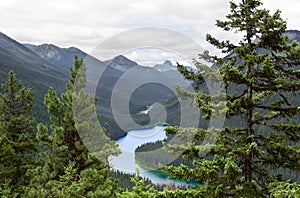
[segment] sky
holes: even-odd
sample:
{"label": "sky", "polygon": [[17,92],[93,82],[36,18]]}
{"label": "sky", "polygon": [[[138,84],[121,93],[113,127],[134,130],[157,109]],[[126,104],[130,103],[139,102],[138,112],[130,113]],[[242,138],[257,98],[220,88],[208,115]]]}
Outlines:
{"label": "sky", "polygon": [[[224,16],[229,13],[229,2],[225,0],[122,0],[35,0],[7,0],[0,3],[0,31],[5,34],[22,43],[40,44],[47,43],[51,43],[61,47],[69,47],[74,46],[88,53],[92,52],[99,44],[114,36],[126,31],[136,28],[150,27],[159,28],[164,28],[181,33],[198,43],[206,49],[213,50],[205,41],[205,35],[209,33],[218,38],[227,39],[236,39],[236,35],[232,34],[226,34],[215,27],[215,19],[224,19]],[[288,29],[296,29],[300,30],[299,10],[300,4],[300,0],[263,0],[264,7],[272,11],[279,9],[282,11],[282,17],[287,20]],[[133,55],[138,53],[129,52]]]}

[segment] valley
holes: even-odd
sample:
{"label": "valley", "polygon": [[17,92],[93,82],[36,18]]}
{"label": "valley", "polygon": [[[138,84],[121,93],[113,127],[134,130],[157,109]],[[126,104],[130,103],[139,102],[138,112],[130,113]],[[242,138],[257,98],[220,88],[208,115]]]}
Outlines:
{"label": "valley", "polygon": [[[107,141],[113,140],[107,149],[106,170],[117,179],[124,178],[123,191],[126,187],[133,189],[133,183],[129,184],[128,174],[135,174],[139,168],[139,175],[135,177],[136,186],[142,181],[140,177],[145,178],[150,186],[156,185],[156,190],[163,187],[172,189],[187,188],[191,183],[191,189],[200,189],[209,184],[210,179],[222,180],[223,176],[240,178],[240,173],[245,170],[253,170],[255,166],[262,168],[257,170],[263,177],[268,174],[276,175],[276,179],[300,181],[298,169],[288,170],[289,166],[297,166],[299,161],[297,144],[299,132],[299,95],[297,95],[297,84],[287,84],[292,79],[298,82],[299,65],[291,65],[288,61],[278,66],[284,57],[272,51],[268,54],[268,49],[257,48],[254,54],[257,58],[255,78],[250,76],[252,81],[245,77],[241,68],[247,65],[240,57],[250,57],[237,50],[222,58],[222,64],[215,64],[210,68],[224,72],[223,81],[234,82],[226,84],[226,111],[216,104],[210,101],[211,97],[204,79],[200,76],[205,73],[188,66],[175,66],[168,59],[151,67],[141,65],[121,54],[108,60],[99,60],[74,47],[61,48],[52,44],[33,45],[20,43],[0,32],[0,84],[4,83],[8,76],[9,71],[13,70],[26,87],[32,88],[34,96],[32,116],[37,120],[37,128],[33,130],[44,144],[56,152],[58,161],[62,161],[69,154],[84,166],[83,159],[95,160],[86,153],[77,135],[67,132],[75,127],[74,120],[67,122],[71,115],[72,93],[68,92],[73,88],[80,58],[86,63],[85,91],[96,96],[96,113],[86,115],[94,120],[99,120],[107,136]],[[225,116],[222,131],[211,126],[208,118],[220,116],[211,109],[216,106]],[[214,135],[215,130],[221,134],[212,150],[209,144],[199,145],[210,140],[204,139],[208,133]],[[66,144],[76,151],[68,153],[60,152],[65,149],[57,132],[62,132]],[[284,33],[291,39],[300,40],[300,31],[289,30]],[[68,174],[76,174],[77,168],[70,162],[64,171]],[[267,59],[262,63],[258,61],[269,55],[274,57],[275,63],[271,67]],[[196,120],[195,129],[183,122],[183,118],[189,120]],[[92,132],[95,128],[95,123],[81,123]],[[190,85],[195,92],[181,91],[176,85],[186,88]],[[85,92],[89,110],[94,100]],[[202,156],[200,150],[209,149],[210,156]],[[180,137],[170,144],[168,143],[177,133]],[[186,110],[192,107],[197,109],[199,114]],[[229,159],[218,157],[228,155],[235,156]],[[121,154],[113,158],[108,152]],[[246,175],[248,180],[252,180],[252,172]],[[272,69],[279,67],[278,72],[276,76]],[[255,155],[262,160],[256,164]],[[62,95],[58,100],[54,91]],[[184,99],[190,99],[188,103],[180,103]],[[94,144],[93,137],[86,136]],[[274,170],[274,164],[282,167]],[[255,84],[258,78],[262,83]],[[0,92],[6,91],[4,85]],[[280,72],[287,72],[282,77]],[[207,169],[199,169],[200,165]],[[250,92],[257,94],[252,97]],[[295,58],[293,53],[289,58]],[[238,148],[243,143],[244,148]],[[47,149],[41,150],[47,154]],[[224,170],[224,175],[218,174]],[[265,78],[268,73],[270,79]],[[286,131],[285,137],[281,134]],[[270,88],[265,92],[265,87]],[[253,69],[249,65],[248,70]],[[286,86],[285,90],[280,86]],[[57,107],[58,112],[53,111]],[[287,138],[283,142],[282,137]],[[2,141],[6,140],[4,135]]]}
{"label": "valley", "polygon": [[[181,75],[176,71],[176,67],[166,60],[164,64],[157,65],[152,68],[139,65],[135,62],[122,55],[120,55],[110,60],[103,61],[90,57],[95,63],[97,67],[104,69],[103,76],[98,80],[95,93],[98,99],[97,111],[100,115],[100,122],[102,126],[106,128],[107,135],[113,139],[117,139],[125,135],[125,131],[118,126],[112,115],[111,98],[115,85],[120,79],[125,80],[129,87],[135,83],[130,80],[137,77],[136,81],[142,81],[145,79],[152,79],[152,82],[146,83],[138,87],[133,87],[134,89],[129,101],[124,101],[122,96],[117,97],[118,103],[123,104],[128,103],[130,114],[135,122],[147,126],[150,120],[148,115],[140,115],[139,112],[146,110],[147,106],[157,103],[161,103],[167,108],[168,114],[167,122],[175,125],[179,123],[179,119],[174,116],[178,110],[178,105],[173,102],[176,97],[175,92],[168,87],[173,87],[181,81],[184,81]],[[31,44],[21,44],[0,32],[0,65],[1,69],[0,76],[0,82],[3,82],[9,70],[14,70],[20,79],[28,86],[35,90],[35,107],[34,116],[41,122],[49,122],[49,118],[46,115],[46,109],[43,104],[44,96],[47,92],[48,87],[51,87],[59,93],[61,93],[66,90],[65,85],[68,80],[69,72],[69,67],[73,64],[73,60],[75,55],[83,59],[87,57],[86,53],[74,47],[66,48],[60,48],[52,44],[33,45]],[[164,70],[159,69],[163,66]]]}

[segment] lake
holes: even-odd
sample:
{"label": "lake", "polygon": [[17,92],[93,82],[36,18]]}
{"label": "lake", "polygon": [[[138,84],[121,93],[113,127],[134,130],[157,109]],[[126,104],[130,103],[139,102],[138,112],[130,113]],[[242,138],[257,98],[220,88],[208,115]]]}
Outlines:
{"label": "lake", "polygon": [[156,171],[146,170],[140,167],[135,161],[135,154],[134,152],[137,147],[143,144],[150,142],[154,142],[165,139],[166,135],[164,131],[164,126],[157,126],[149,128],[128,131],[127,135],[115,141],[119,145],[122,150],[122,154],[116,157],[112,157],[111,162],[115,170],[118,170],[126,173],[135,174],[137,167],[140,171],[140,176],[145,178],[149,178],[154,184],[166,184],[172,181],[177,185],[185,185],[186,182],[168,178],[167,175]]}

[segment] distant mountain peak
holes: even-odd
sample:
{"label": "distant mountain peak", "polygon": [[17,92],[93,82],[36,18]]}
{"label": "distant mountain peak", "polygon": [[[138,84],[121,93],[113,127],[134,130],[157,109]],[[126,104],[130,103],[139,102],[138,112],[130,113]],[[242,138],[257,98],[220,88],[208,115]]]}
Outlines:
{"label": "distant mountain peak", "polygon": [[300,31],[296,30],[287,30],[286,33],[289,37],[290,40],[298,40],[296,41],[300,42]]}
{"label": "distant mountain peak", "polygon": [[45,44],[42,44],[36,47],[41,48],[45,48],[51,50],[49,49],[53,50],[53,49],[57,50],[61,49],[57,46],[52,44],[43,43]]}
{"label": "distant mountain peak", "polygon": [[172,63],[170,60],[166,60],[161,64],[157,64],[153,66],[153,68],[161,72],[164,72],[172,70],[176,70],[176,68]]}
{"label": "distant mountain peak", "polygon": [[119,55],[115,57],[114,57],[112,61],[117,64],[120,65],[129,66],[134,67],[132,66],[137,66],[138,64],[136,62],[129,59],[123,55]]}
{"label": "distant mountain peak", "polygon": [[298,30],[287,30],[286,33],[296,33],[300,34],[300,31]]}
{"label": "distant mountain peak", "polygon": [[67,48],[67,50],[74,51],[81,51],[81,50],[77,48],[72,46],[72,47]]}
{"label": "distant mountain peak", "polygon": [[29,47],[34,48],[35,45],[26,44],[22,44],[2,33],[0,33],[0,64],[7,70],[14,70],[18,75],[25,76],[29,77],[30,76],[33,80],[45,85],[44,83],[51,83],[57,80],[58,81],[62,82],[61,80],[67,77],[67,73],[60,70],[57,66],[50,63],[28,48]]}
{"label": "distant mountain peak", "polygon": [[[87,54],[77,48],[73,47],[65,48],[61,48],[55,45],[46,43],[30,48],[30,49],[39,56],[43,59],[52,64],[57,66],[65,71],[68,71],[69,66],[73,64],[75,54],[80,58],[85,58]],[[27,46],[28,48],[28,43]]]}
{"label": "distant mountain peak", "polygon": [[172,62],[169,60],[165,60],[163,63],[163,65],[173,66]]}
{"label": "distant mountain peak", "polygon": [[119,56],[115,56],[114,59],[129,59],[123,55],[117,55]]}

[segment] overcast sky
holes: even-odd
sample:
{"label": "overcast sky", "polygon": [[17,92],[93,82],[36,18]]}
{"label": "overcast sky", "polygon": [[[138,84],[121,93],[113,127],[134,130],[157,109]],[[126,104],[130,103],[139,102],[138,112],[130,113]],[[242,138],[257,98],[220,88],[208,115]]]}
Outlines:
{"label": "overcast sky", "polygon": [[[216,19],[222,19],[229,11],[229,5],[228,0],[137,0],[60,0],[7,0],[0,3],[0,31],[22,43],[30,43],[34,44],[51,43],[63,47],[75,46],[88,53],[92,50],[100,43],[121,32],[135,28],[144,27],[155,27],[166,28],[177,31],[191,38],[207,48],[210,48],[205,41],[205,34],[210,33],[219,38],[233,38],[234,35],[226,35],[214,26]],[[273,11],[277,9],[282,10],[282,17],[288,21],[288,29],[300,29],[299,10],[300,4],[300,0],[264,0],[264,7]]]}

